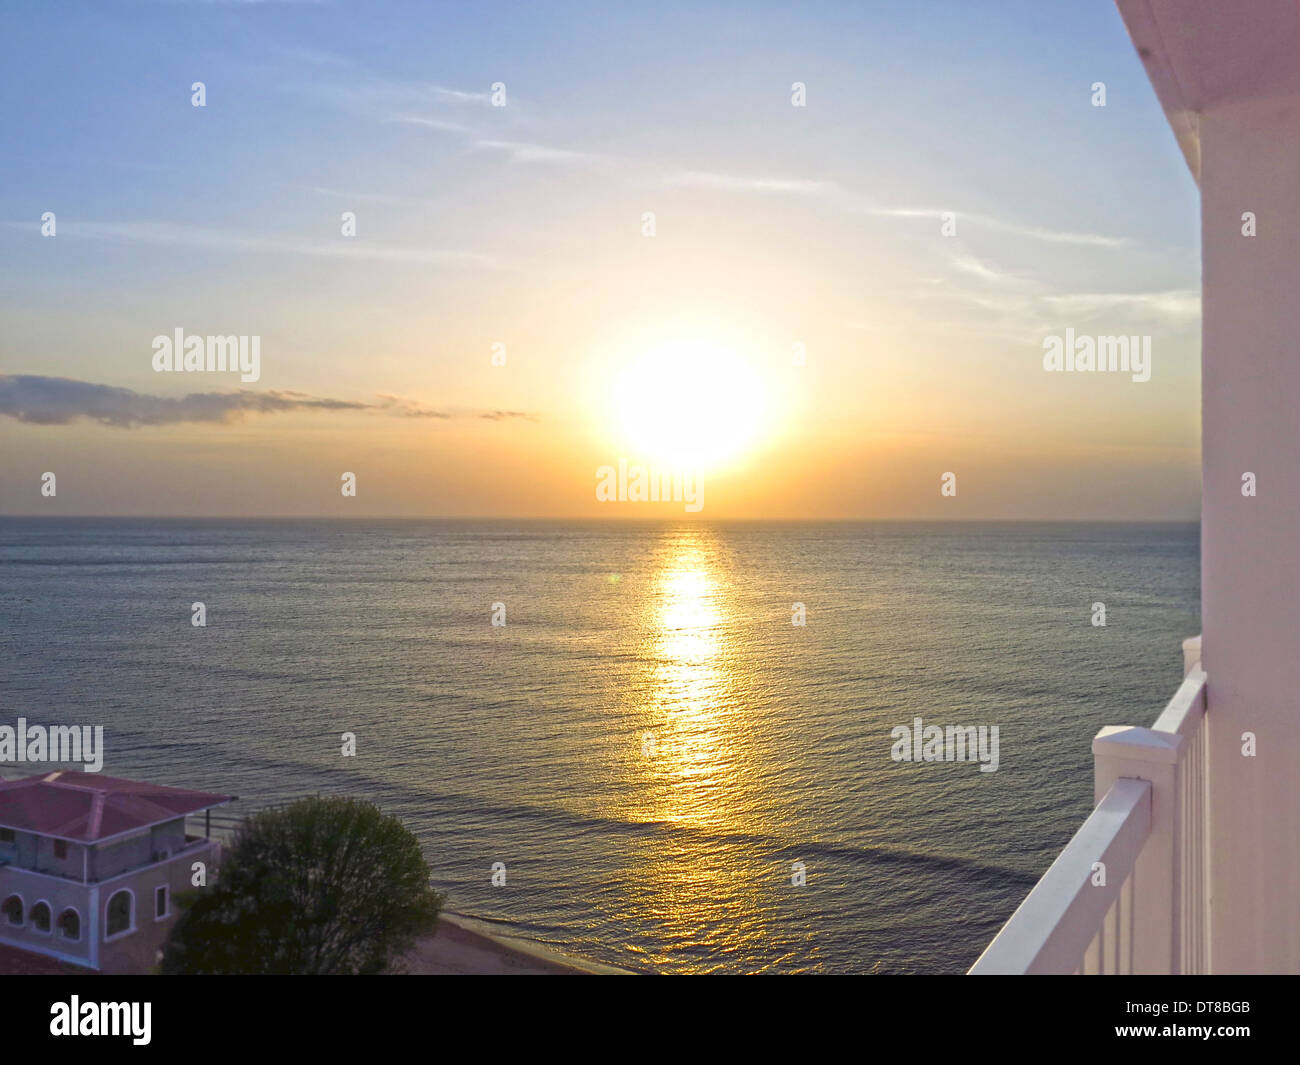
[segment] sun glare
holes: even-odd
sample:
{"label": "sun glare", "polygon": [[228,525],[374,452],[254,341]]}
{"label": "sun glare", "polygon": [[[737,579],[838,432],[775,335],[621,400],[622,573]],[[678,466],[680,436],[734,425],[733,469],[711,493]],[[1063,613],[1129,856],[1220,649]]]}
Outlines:
{"label": "sun glare", "polygon": [[739,457],[757,442],[767,410],[767,397],[761,378],[751,365],[733,351],[710,342],[694,340],[674,342],[652,350],[628,367],[615,383],[614,400],[616,419],[633,457],[682,469],[698,470],[723,466]]}

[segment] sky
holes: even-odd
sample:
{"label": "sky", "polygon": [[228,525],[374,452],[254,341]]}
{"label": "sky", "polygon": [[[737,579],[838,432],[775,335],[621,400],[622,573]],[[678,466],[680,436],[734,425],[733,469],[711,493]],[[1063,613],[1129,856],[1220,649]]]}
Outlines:
{"label": "sky", "polygon": [[[1101,0],[880,3],[315,3],[141,1],[4,5],[0,25],[0,514],[827,519],[1195,519],[1200,511],[1198,193],[1114,6]],[[1045,342],[1069,329],[1076,336],[1150,336],[1150,375],[1046,371]],[[226,371],[156,370],[155,337],[258,337],[257,380]],[[602,467],[699,484],[702,506],[599,498]]]}

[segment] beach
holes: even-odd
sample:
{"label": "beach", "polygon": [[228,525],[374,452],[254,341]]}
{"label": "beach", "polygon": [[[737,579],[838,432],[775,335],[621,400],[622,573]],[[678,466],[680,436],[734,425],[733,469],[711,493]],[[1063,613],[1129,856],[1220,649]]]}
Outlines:
{"label": "beach", "polygon": [[442,913],[439,917],[437,929],[433,935],[421,938],[412,950],[404,956],[401,968],[405,975],[606,975],[631,974],[629,970],[604,965],[562,954],[533,941],[490,931],[485,923],[462,915]]}

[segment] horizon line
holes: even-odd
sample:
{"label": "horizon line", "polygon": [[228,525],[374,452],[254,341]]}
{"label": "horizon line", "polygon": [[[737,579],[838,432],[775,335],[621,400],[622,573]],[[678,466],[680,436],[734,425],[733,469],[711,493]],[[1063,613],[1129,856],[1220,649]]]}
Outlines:
{"label": "horizon line", "polygon": [[993,518],[865,517],[772,517],[768,518],[738,517],[706,518],[696,514],[668,515],[649,515],[641,517],[595,517],[587,515],[554,516],[482,515],[340,515],[334,514],[300,515],[120,514],[0,514],[0,520],[113,520],[136,521],[419,521],[611,522],[716,521],[720,522],[845,524],[852,523],[1005,524],[1199,524],[1202,517],[1188,518],[1045,518],[1029,517]]}

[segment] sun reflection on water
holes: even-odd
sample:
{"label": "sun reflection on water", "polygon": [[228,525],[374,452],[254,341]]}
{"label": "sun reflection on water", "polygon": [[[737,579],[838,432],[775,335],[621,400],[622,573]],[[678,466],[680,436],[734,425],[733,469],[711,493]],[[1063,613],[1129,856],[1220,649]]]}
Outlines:
{"label": "sun reflection on water", "polygon": [[729,669],[726,596],[717,544],[708,532],[694,530],[675,534],[667,544],[654,580],[651,604],[655,669],[649,715],[657,719],[657,768],[652,798],[655,819],[712,828],[735,827],[730,812],[744,795],[744,781],[738,767],[742,743],[734,728],[734,685]]}
{"label": "sun reflection on water", "polygon": [[655,739],[630,765],[631,820],[672,827],[639,842],[640,861],[629,905],[638,912],[653,914],[656,937],[699,955],[702,972],[747,938],[771,936],[772,891],[780,889],[771,868],[739,841],[742,837],[770,835],[775,829],[767,815],[775,798],[765,793],[773,781],[760,762],[755,734],[762,708],[755,700],[753,664],[743,649],[744,628],[736,624],[734,576],[722,542],[706,526],[669,530],[657,548],[640,613],[642,653],[650,668],[632,709],[643,731]]}

